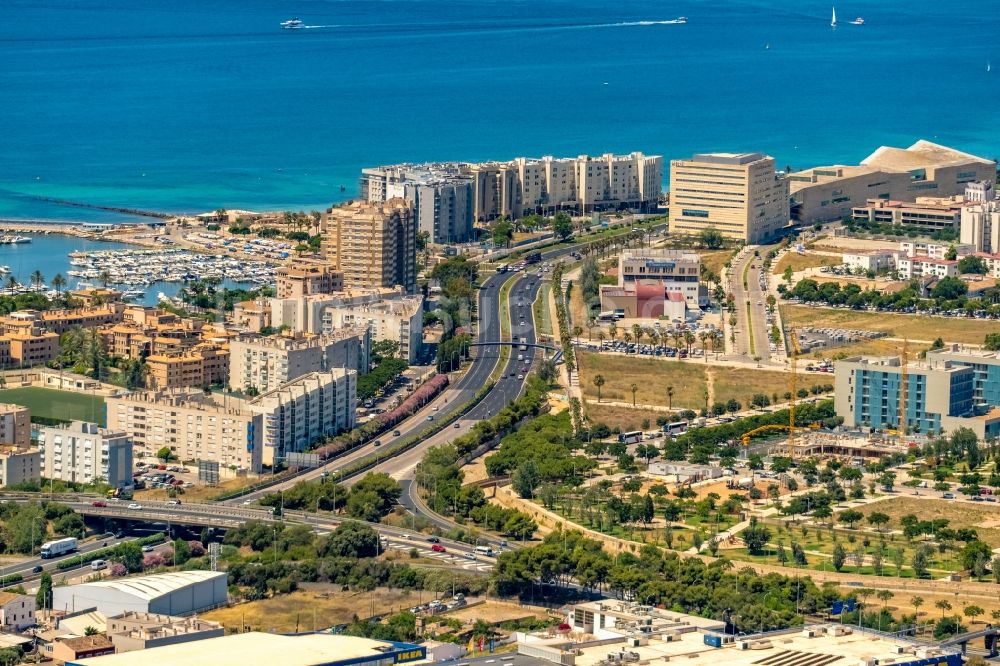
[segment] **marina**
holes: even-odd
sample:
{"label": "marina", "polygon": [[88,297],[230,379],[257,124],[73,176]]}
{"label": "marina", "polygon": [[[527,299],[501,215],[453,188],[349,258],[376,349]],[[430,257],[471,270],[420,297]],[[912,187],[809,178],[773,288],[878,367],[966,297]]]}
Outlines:
{"label": "marina", "polygon": [[[109,267],[109,286],[121,289],[132,302],[155,306],[161,299],[161,295],[170,298],[176,296],[185,283],[185,276],[197,273],[198,277],[210,276],[222,279],[220,288],[252,287],[273,281],[275,264],[242,260],[169,248],[150,251],[137,246],[119,242],[90,240],[58,234],[32,234],[30,243],[0,245],[0,295],[30,291],[53,293],[52,280],[58,274],[67,280],[62,290],[100,286],[101,265]],[[43,279],[41,284],[36,283],[32,276],[37,270]],[[119,281],[111,277],[111,267],[115,267]],[[8,280],[15,278],[17,286],[11,287]]]}

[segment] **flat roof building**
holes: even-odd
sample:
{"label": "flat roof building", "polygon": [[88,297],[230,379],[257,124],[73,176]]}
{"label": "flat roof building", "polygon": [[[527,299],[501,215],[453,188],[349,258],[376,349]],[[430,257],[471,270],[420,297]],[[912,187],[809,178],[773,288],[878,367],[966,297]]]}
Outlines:
{"label": "flat roof building", "polygon": [[963,194],[968,184],[980,181],[994,182],[996,177],[996,162],[923,140],[919,140],[906,149],[882,146],[856,166],[838,165],[816,167],[789,174],[792,218],[806,223],[839,219],[852,214],[852,208],[863,205],[870,199],[915,201],[918,196],[950,197]]}
{"label": "flat roof building", "polygon": [[106,618],[106,633],[114,645],[117,653],[150,649],[164,646],[225,636],[225,630],[222,624],[193,617],[182,617],[137,611],[128,612]]}
{"label": "flat roof building", "polygon": [[939,198],[935,197],[917,197],[916,202],[876,199],[870,199],[862,206],[853,207],[851,214],[853,221],[858,222],[914,228],[929,235],[938,232],[958,232],[964,200],[960,194],[952,197]]}
{"label": "flat roof building", "polygon": [[42,456],[40,450],[36,449],[15,447],[0,444],[0,488],[40,480],[42,468]]}
{"label": "flat roof building", "polygon": [[715,229],[725,237],[750,243],[759,243],[775,237],[789,222],[788,180],[776,172],[774,159],[761,153],[713,153],[697,154],[687,160],[671,160],[669,222],[670,232],[697,235],[707,229]]}
{"label": "flat roof building", "polygon": [[72,612],[78,608],[93,608],[109,617],[129,612],[154,613],[169,615],[184,615],[200,611],[226,603],[228,598],[227,577],[226,572],[200,571],[191,570],[84,583],[75,585],[57,586],[53,588],[53,610]]}
{"label": "flat roof building", "polygon": [[152,663],[174,666],[246,666],[250,664],[269,664],[284,666],[385,666],[424,660],[426,656],[426,648],[417,645],[326,633],[287,635],[256,632],[248,632],[146,650],[68,662],[66,666],[147,666]]}
{"label": "flat roof building", "polygon": [[31,443],[30,408],[19,405],[4,403],[0,403],[0,445],[10,445],[20,448],[27,448]]}
{"label": "flat roof building", "polygon": [[343,287],[343,275],[333,269],[330,265],[304,262],[297,262],[293,265],[286,265],[276,271],[276,298],[293,298],[315,294],[322,294],[340,291]]}
{"label": "flat roof building", "polygon": [[378,204],[359,201],[328,209],[323,215],[322,222],[323,233],[322,248],[325,257],[333,269],[342,275],[343,285],[348,288],[383,287],[402,286],[407,293],[416,293],[416,244],[417,224],[411,204],[404,199],[394,198]]}
{"label": "flat roof building", "polygon": [[132,441],[125,432],[110,428],[102,428],[94,423],[75,421],[63,426],[47,426],[39,428],[37,438],[42,460],[43,475],[47,478],[89,484],[101,480],[114,487],[124,487],[132,485],[133,452]]}

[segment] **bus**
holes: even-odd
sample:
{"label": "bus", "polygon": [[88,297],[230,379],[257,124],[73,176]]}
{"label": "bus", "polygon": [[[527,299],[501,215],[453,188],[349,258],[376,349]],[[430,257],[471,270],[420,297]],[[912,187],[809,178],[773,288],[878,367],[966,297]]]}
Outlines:
{"label": "bus", "polygon": [[663,432],[668,435],[675,436],[684,433],[688,427],[688,422],[684,421],[677,421],[679,422],[669,423],[663,426]]}
{"label": "bus", "polygon": [[476,546],[475,551],[478,554],[484,555],[490,557],[494,557],[494,552],[491,546],[485,545]]}
{"label": "bus", "polygon": [[619,434],[618,439],[619,443],[630,444],[641,442],[643,438],[643,434],[642,431],[635,431],[631,432],[627,432]]}

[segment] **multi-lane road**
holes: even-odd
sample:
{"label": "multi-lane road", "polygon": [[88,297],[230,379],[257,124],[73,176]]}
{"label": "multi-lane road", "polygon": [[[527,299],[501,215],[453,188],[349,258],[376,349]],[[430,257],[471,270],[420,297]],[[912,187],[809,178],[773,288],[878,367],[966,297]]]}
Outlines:
{"label": "multi-lane road", "polygon": [[[753,246],[747,246],[733,261],[731,269],[731,287],[736,308],[737,330],[735,352],[750,359],[758,356],[762,362],[769,362],[771,358],[769,334],[766,318],[766,295],[760,284],[763,275],[762,256],[755,255]],[[762,255],[767,248],[760,248]]]}

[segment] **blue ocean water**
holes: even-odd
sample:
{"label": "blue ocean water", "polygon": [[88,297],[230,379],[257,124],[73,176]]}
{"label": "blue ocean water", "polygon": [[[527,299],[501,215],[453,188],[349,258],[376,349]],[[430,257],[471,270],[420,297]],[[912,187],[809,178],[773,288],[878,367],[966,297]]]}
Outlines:
{"label": "blue ocean water", "polygon": [[[830,29],[830,0],[210,0],[4,0],[0,10],[0,218],[117,219],[121,216],[49,204],[38,197],[174,211],[201,211],[218,207],[317,208],[354,194],[361,166],[400,161],[507,158],[528,155],[642,151],[677,157],[704,150],[761,150],[796,168],[836,162],[855,163],[881,144],[906,145],[922,137],[991,157],[1000,152],[1000,18],[991,3],[968,0],[852,0],[836,2],[841,22],[863,14],[868,24]],[[310,28],[283,32],[277,23],[298,15]],[[660,23],[681,15],[689,17],[686,26]]]}

